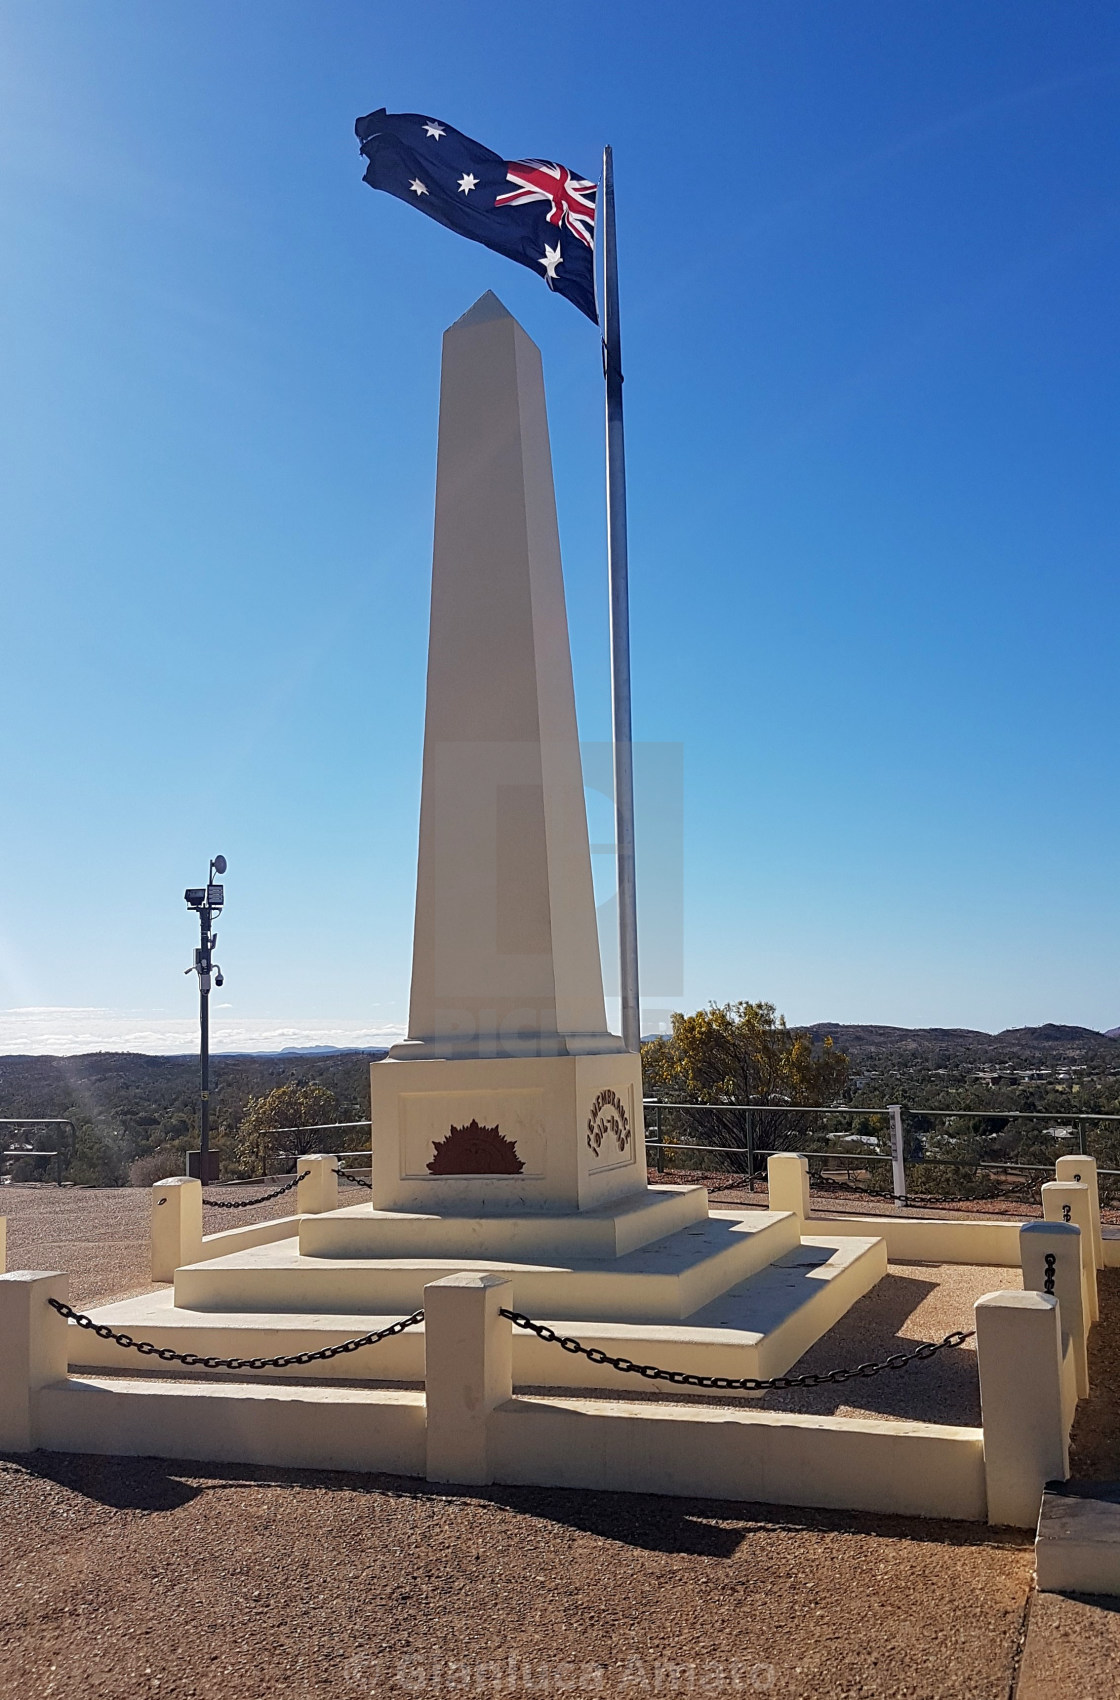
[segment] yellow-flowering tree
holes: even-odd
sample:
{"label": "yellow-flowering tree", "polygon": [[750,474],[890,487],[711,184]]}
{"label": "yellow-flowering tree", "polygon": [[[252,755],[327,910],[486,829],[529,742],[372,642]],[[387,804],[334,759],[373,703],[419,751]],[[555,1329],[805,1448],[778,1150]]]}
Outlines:
{"label": "yellow-flowering tree", "polygon": [[233,1141],[236,1164],[243,1174],[266,1174],[274,1157],[281,1150],[299,1155],[314,1149],[322,1150],[324,1137],[331,1148],[339,1143],[337,1134],[321,1134],[315,1131],[317,1125],[339,1121],[338,1100],[332,1091],[319,1085],[292,1082],[277,1087],[261,1097],[251,1096]]}
{"label": "yellow-flowering tree", "polygon": [[[806,1031],[790,1029],[771,1003],[742,1001],[721,1006],[711,1005],[690,1015],[673,1014],[671,1034],[647,1042],[641,1049],[645,1094],[672,1103],[711,1106],[701,1111],[663,1113],[663,1127],[683,1142],[727,1148],[727,1166],[742,1173],[753,1166],[741,1148],[751,1146],[755,1154],[798,1147],[811,1129],[812,1118],[797,1114],[797,1106],[834,1104],[848,1081],[849,1061],[827,1036],[818,1046]],[[693,1167],[712,1166],[701,1157]],[[756,1106],[747,1118],[743,1105]]]}

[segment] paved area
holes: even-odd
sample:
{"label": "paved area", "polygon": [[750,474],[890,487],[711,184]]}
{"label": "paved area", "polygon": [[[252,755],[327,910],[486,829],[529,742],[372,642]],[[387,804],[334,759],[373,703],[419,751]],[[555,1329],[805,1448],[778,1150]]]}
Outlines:
{"label": "paved area", "polygon": [[1032,1562],[1029,1542],[1021,1536],[964,1526],[642,1497],[532,1490],[440,1491],[388,1479],[38,1455],[0,1465],[0,1693],[15,1700],[131,1700],[142,1695],[200,1700],[307,1700],[460,1693],[649,1695],[768,1694],[790,1700],[1008,1700]]}
{"label": "paved area", "polygon": [[1120,1687],[1120,1600],[1080,1599],[1050,1594],[1033,1594],[1030,1604],[1028,1633],[1014,1700],[1114,1700]]}

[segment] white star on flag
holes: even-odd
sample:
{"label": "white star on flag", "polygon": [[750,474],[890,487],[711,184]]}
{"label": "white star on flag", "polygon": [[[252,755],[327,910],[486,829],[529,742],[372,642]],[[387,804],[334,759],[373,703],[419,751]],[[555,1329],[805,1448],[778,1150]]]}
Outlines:
{"label": "white star on flag", "polygon": [[436,121],[427,121],[424,126],[425,133],[433,139],[439,139],[446,133],[444,128]]}
{"label": "white star on flag", "polygon": [[550,247],[546,242],[544,256],[537,261],[545,268],[546,281],[551,282],[555,279],[558,266],[562,263],[562,257],[561,248],[559,243],[554,247]]}
{"label": "white star on flag", "polygon": [[429,193],[427,187],[417,178],[413,178],[409,185],[410,190],[419,197]]}
{"label": "white star on flag", "polygon": [[460,178],[458,186],[459,192],[467,194],[478,186],[478,180],[472,173],[466,173]]}

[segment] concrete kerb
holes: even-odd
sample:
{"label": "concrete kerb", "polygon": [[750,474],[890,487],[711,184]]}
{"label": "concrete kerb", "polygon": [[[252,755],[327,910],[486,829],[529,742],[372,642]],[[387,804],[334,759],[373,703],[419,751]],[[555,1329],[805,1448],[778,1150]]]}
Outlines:
{"label": "concrete kerb", "polygon": [[810,1213],[809,1173],[808,1160],[804,1157],[789,1153],[770,1155],[767,1164],[767,1176],[769,1207],[773,1210],[793,1212],[803,1225]]}
{"label": "concrete kerb", "polygon": [[1041,1189],[1044,1220],[1072,1224],[1078,1227],[1081,1233],[1080,1245],[1084,1295],[1085,1314],[1090,1324],[1099,1320],[1099,1305],[1097,1289],[1091,1196],[1087,1183],[1048,1182]]}
{"label": "concrete kerb", "polygon": [[[204,1236],[202,1211],[204,1202],[200,1180],[184,1177],[174,1177],[156,1182],[151,1191],[152,1280],[171,1282],[177,1269],[290,1235],[297,1230],[298,1217],[287,1217],[227,1229]],[[323,1214],[338,1210],[338,1161],[333,1155],[309,1154],[297,1158],[298,1183],[296,1193],[300,1215]]]}
{"label": "concrete kerb", "polygon": [[1103,1242],[1101,1222],[1097,1163],[1095,1158],[1083,1154],[1057,1158],[1055,1165],[1055,1181],[1063,1183],[1086,1184],[1089,1191],[1093,1238],[1093,1262],[1098,1270],[1104,1267]]}
{"label": "concrete kerb", "polygon": [[[1056,1297],[1032,1292],[991,1293],[976,1305],[983,1429],[680,1406],[512,1395],[512,1323],[500,1314],[511,1287],[505,1276],[473,1272],[448,1277],[426,1286],[426,1394],[293,1388],[277,1395],[263,1452],[246,1413],[230,1410],[262,1389],[202,1382],[169,1388],[141,1379],[102,1380],[68,1373],[68,1325],[47,1303],[67,1296],[65,1275],[24,1273],[0,1276],[0,1448],[21,1452],[48,1443],[61,1450],[162,1454],[170,1418],[189,1434],[190,1456],[232,1458],[246,1445],[245,1461],[333,1468],[402,1468],[400,1425],[414,1403],[428,1479],[476,1484],[496,1481],[705,1496],[978,1520],[1028,1527],[1035,1522],[1044,1484],[1067,1476],[1069,1404],[1063,1399],[1060,1313]],[[315,1420],[326,1430],[332,1399],[359,1399],[367,1410],[365,1440],[340,1453],[329,1435],[315,1442]]]}
{"label": "concrete kerb", "polygon": [[1046,1482],[1068,1478],[1068,1430],[1062,1384],[1063,1349],[1058,1298],[1045,1293],[1004,1291],[985,1295],[975,1304],[976,1344],[980,1382],[988,1523],[1033,1528]]}
{"label": "concrete kerb", "polygon": [[1078,1399],[1089,1396],[1087,1341],[1089,1323],[1085,1313],[1080,1229],[1076,1225],[1059,1221],[1031,1221],[1019,1230],[1024,1290],[1052,1294],[1058,1299],[1063,1330],[1069,1335],[1073,1349]]}
{"label": "concrete kerb", "polygon": [[332,1155],[310,1154],[297,1158],[297,1173],[302,1177],[297,1187],[298,1209],[301,1214],[320,1214],[336,1210],[338,1206],[338,1159]]}
{"label": "concrete kerb", "polygon": [[47,1384],[68,1379],[68,1345],[67,1322],[46,1303],[50,1297],[66,1303],[69,1289],[68,1276],[55,1272],[18,1271],[0,1275],[0,1451],[27,1452],[38,1446],[38,1393]]}
{"label": "concrete kerb", "polygon": [[172,1281],[176,1268],[198,1261],[202,1254],[202,1189],[200,1180],[185,1177],[173,1177],[156,1182],[151,1189],[151,1225],[152,1279],[159,1281]]}

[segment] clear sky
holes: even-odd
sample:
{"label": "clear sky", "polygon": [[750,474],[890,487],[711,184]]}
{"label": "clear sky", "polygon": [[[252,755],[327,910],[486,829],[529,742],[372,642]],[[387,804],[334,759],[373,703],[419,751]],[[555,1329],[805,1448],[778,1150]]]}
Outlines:
{"label": "clear sky", "polygon": [[[1117,770],[1118,344],[1120,12],[1095,0],[979,6],[975,0],[765,0],[405,6],[370,0],[197,0],[176,7],[143,0],[0,0],[0,567],[3,589],[0,689],[0,1049],[188,1048],[194,1034],[193,925],[180,895],[219,850],[229,858],[214,1025],[218,1046],[371,1039],[405,1022],[419,790],[440,333],[488,287],[496,291],[543,349],[582,733],[609,737],[600,359],[594,328],[529,274],[363,186],[352,121],[378,105],[441,116],[507,157],[549,156],[596,177],[603,141],[615,146],[629,453],[635,736],[684,749],[684,985],[647,984],[650,1012],[740,997],[770,998],[792,1019],[981,1026],[1120,1023]],[[640,918],[652,958],[657,901]]]}

